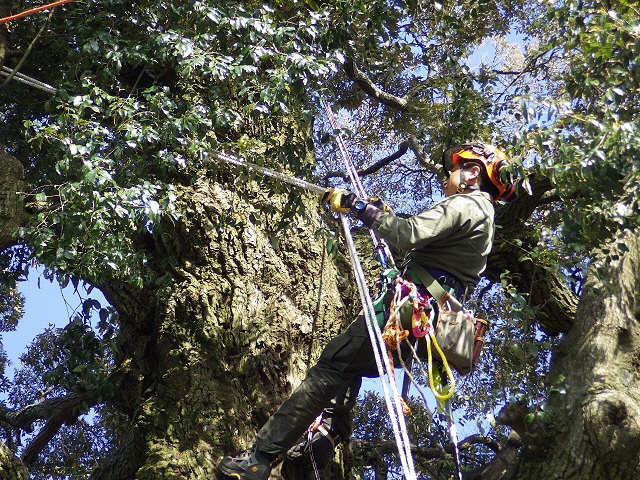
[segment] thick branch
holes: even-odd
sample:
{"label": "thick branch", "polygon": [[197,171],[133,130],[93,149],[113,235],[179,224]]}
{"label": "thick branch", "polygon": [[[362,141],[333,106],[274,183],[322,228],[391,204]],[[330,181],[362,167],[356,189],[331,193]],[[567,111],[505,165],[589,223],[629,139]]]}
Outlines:
{"label": "thick branch", "polygon": [[[420,447],[413,444],[411,448],[412,452],[415,456],[425,460],[442,459],[453,454],[453,446],[450,444],[443,448],[433,447]],[[387,440],[373,443],[369,442],[359,442],[352,439],[353,445],[365,451],[370,452],[374,449],[379,456],[397,452],[397,445],[395,441],[391,440]],[[472,435],[458,442],[458,448],[461,450],[467,449],[474,445],[482,444],[494,451],[498,452],[502,449],[497,442],[487,437],[480,435]]]}
{"label": "thick branch", "polygon": [[[368,167],[357,170],[358,177],[362,177],[376,173],[381,169],[404,155],[410,149],[415,155],[420,165],[434,174],[437,173],[437,167],[425,157],[415,137],[411,136],[400,144],[397,151],[388,156],[381,159]],[[340,178],[347,179],[348,175],[344,170],[330,171],[325,175],[325,179],[332,178]]]}
{"label": "thick branch", "polygon": [[531,229],[527,227],[526,222],[538,207],[548,203],[555,198],[551,185],[547,179],[535,176],[531,176],[533,195],[521,194],[514,202],[498,208],[496,212],[496,222],[498,228],[493,250],[489,258],[485,275],[491,280],[500,281],[500,275],[506,271],[511,272],[513,283],[520,292],[531,293],[530,304],[541,307],[538,319],[541,328],[549,335],[568,332],[573,324],[578,298],[568,286],[562,273],[554,268],[549,268],[529,258],[531,250],[535,247],[538,239],[531,236]]}
{"label": "thick branch", "polygon": [[24,464],[28,466],[32,464],[39,454],[58,431],[63,424],[70,424],[76,421],[79,416],[84,413],[85,409],[98,403],[99,396],[97,390],[91,390],[86,392],[70,394],[64,397],[48,399],[44,401],[24,407],[21,411],[8,413],[3,420],[13,428],[20,428],[28,432],[33,431],[33,423],[38,420],[45,420],[46,424],[39,432],[23,452],[22,457]]}
{"label": "thick branch", "polygon": [[489,463],[471,471],[465,474],[465,480],[494,480],[512,478],[504,475],[509,472],[518,459],[521,442],[519,437],[515,432],[511,432],[507,440],[506,444]]}
{"label": "thick branch", "polygon": [[415,110],[411,106],[406,97],[400,97],[387,93],[374,84],[372,80],[363,72],[358,68],[352,60],[350,60],[345,62],[344,67],[347,74],[358,86],[370,96],[378,100],[388,106],[403,111],[411,111]]}
{"label": "thick branch", "polygon": [[463,450],[475,445],[481,444],[486,446],[490,449],[495,452],[499,452],[502,448],[500,444],[494,440],[488,437],[481,435],[475,434],[477,435],[472,435],[464,439],[458,443],[459,450]]}

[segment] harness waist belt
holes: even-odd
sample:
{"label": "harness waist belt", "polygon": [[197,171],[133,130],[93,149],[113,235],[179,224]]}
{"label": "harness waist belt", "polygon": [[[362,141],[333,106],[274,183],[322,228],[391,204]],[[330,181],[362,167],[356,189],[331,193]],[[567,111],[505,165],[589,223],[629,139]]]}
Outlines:
{"label": "harness waist belt", "polygon": [[461,297],[465,294],[465,289],[461,282],[457,278],[446,271],[434,268],[425,268],[441,285],[453,288],[457,297]]}

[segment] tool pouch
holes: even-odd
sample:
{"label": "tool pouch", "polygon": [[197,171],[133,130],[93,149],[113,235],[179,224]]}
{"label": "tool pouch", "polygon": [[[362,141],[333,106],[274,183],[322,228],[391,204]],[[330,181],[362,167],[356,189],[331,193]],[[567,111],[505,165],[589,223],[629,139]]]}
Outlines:
{"label": "tool pouch", "polygon": [[[456,369],[460,375],[465,375],[471,372],[479,359],[483,344],[482,336],[488,323],[484,320],[475,318],[461,310],[457,312],[442,310],[439,314],[435,329],[435,337],[449,365]],[[434,350],[434,357],[441,360],[438,353]]]}

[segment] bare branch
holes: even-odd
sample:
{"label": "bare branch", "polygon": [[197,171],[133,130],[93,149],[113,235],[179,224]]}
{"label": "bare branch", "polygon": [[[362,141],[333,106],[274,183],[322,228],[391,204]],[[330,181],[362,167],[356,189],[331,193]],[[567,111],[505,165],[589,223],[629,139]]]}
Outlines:
{"label": "bare branch", "polygon": [[[448,445],[444,447],[439,445],[435,447],[420,447],[412,444],[411,449],[415,456],[428,460],[444,458],[453,454],[453,445]],[[352,440],[353,444],[359,448],[368,451],[376,450],[376,453],[380,455],[390,454],[397,451],[397,445],[395,441],[391,440],[386,440],[373,443],[369,442],[361,442],[356,440]],[[458,443],[458,448],[462,450],[478,444],[485,445],[495,452],[501,451],[501,447],[499,443],[488,437],[481,435],[471,435]]]}
{"label": "bare branch", "polygon": [[347,74],[351,79],[355,81],[358,86],[370,96],[378,100],[388,106],[403,111],[413,111],[414,109],[408,101],[406,97],[399,97],[388,93],[379,88],[367,75],[358,68],[352,60],[345,61],[344,67]]}
{"label": "bare branch", "polygon": [[33,422],[40,420],[47,420],[45,425],[22,453],[22,460],[27,466],[32,465],[39,454],[58,431],[63,424],[70,424],[76,421],[79,416],[85,412],[86,408],[97,404],[99,400],[99,394],[97,388],[81,393],[74,393],[63,397],[53,398],[34,404],[29,405],[16,412],[11,412],[4,415],[2,420],[13,428],[19,428],[28,432],[33,431]]}
{"label": "bare branch", "polygon": [[[381,169],[404,155],[411,148],[421,166],[432,173],[437,174],[437,168],[424,155],[415,137],[411,136],[400,144],[397,151],[386,157],[379,160],[373,164],[357,171],[358,177],[363,177],[377,172]],[[334,178],[341,178],[347,180],[348,174],[340,169],[339,171],[330,171],[325,175],[325,179]]]}
{"label": "bare branch", "polygon": [[483,435],[475,434],[477,435],[472,435],[464,439],[457,444],[460,450],[466,449],[474,445],[480,444],[485,445],[493,451],[498,453],[502,449],[501,445],[496,441],[490,438]]}
{"label": "bare branch", "polygon": [[518,435],[512,431],[509,435],[506,444],[489,463],[471,471],[465,473],[465,479],[470,480],[489,480],[505,478],[505,472],[511,468],[517,462],[521,441]]}

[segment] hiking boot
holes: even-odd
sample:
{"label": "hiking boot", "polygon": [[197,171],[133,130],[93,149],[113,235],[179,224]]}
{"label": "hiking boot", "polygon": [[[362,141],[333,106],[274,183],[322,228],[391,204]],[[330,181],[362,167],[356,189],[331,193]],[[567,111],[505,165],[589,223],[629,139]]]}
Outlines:
{"label": "hiking boot", "polygon": [[218,469],[225,477],[241,480],[268,480],[272,467],[272,463],[277,459],[270,455],[254,449],[235,457],[226,456],[219,462]]}

